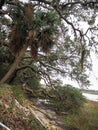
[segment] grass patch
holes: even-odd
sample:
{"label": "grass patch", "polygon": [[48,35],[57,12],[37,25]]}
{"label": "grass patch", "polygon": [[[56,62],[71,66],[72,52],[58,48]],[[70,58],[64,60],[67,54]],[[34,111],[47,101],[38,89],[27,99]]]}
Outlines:
{"label": "grass patch", "polygon": [[5,84],[0,84],[0,95],[1,95],[5,97],[6,97],[10,90],[10,89],[9,85]]}
{"label": "grass patch", "polygon": [[75,114],[69,115],[65,117],[65,125],[67,126],[68,130],[98,130],[98,103],[96,102],[88,101],[81,110],[79,114]]}
{"label": "grass patch", "polygon": [[29,123],[30,121],[32,125],[34,129],[35,130],[48,130],[48,128],[43,127],[40,123],[33,115],[29,115],[28,118],[29,116]]}
{"label": "grass patch", "polygon": [[21,86],[19,86],[15,85],[17,86],[12,86],[11,88],[13,92],[14,95],[18,101],[22,102],[26,99],[26,95],[25,95],[24,91]]}
{"label": "grass patch", "polygon": [[[24,130],[47,130],[47,128],[43,127],[40,123],[34,116],[35,115],[29,114],[31,115],[26,115],[25,111],[24,110],[20,108],[15,105],[15,99],[17,99],[20,104],[23,103],[27,102],[26,98],[25,93],[21,86],[12,86],[5,84],[0,84],[0,122],[4,123],[7,126],[12,130],[17,130],[15,129]],[[0,125],[0,130],[2,129],[3,130],[3,129]],[[25,106],[28,106],[26,103]]]}

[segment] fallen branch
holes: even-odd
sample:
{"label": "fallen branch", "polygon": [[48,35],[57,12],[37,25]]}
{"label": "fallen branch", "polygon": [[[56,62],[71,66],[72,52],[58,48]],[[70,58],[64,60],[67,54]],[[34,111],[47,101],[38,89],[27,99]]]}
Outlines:
{"label": "fallen branch", "polygon": [[12,130],[10,129],[2,123],[0,121],[0,126],[1,126],[7,130]]}

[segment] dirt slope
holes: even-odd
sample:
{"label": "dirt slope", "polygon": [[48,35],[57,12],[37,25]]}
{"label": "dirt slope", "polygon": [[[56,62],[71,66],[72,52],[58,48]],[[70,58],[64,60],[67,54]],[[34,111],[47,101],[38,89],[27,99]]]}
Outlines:
{"label": "dirt slope", "polygon": [[[17,100],[17,99],[13,93],[11,86],[3,84],[1,84],[0,87],[0,122],[2,123],[12,130],[63,130],[63,129],[59,127],[58,123],[56,122],[56,118],[57,118],[55,113],[54,112],[50,112],[41,108],[40,108],[36,106],[30,101],[28,99],[24,99],[21,102]],[[1,127],[0,125],[0,130],[5,130]]]}

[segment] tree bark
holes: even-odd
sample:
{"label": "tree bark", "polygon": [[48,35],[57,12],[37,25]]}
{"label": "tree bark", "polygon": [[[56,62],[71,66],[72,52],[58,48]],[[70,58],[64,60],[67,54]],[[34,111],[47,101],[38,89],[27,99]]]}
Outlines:
{"label": "tree bark", "polygon": [[26,51],[28,47],[28,43],[24,44],[24,45],[19,54],[15,59],[15,60],[10,69],[6,74],[0,81],[0,83],[4,83],[7,82],[12,75],[15,71],[17,68],[17,67],[21,61],[24,56]]}

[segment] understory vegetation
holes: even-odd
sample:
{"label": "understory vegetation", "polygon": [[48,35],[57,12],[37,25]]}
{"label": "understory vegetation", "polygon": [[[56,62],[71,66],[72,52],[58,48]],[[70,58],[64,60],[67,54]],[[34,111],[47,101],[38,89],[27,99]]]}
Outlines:
{"label": "understory vegetation", "polygon": [[[62,88],[58,86],[54,88],[56,89],[50,88],[47,89],[42,87],[41,86],[39,90],[34,91],[30,91],[30,89],[27,89],[27,90],[20,86],[10,86],[6,84],[1,84],[0,87],[0,121],[10,128],[16,130],[18,124],[19,128],[17,129],[30,130],[47,130],[47,128],[43,127],[35,117],[34,115],[30,114],[27,116],[26,117],[25,111],[21,110],[20,108],[16,106],[15,100],[16,100],[22,105],[24,104],[28,107],[29,100],[30,101],[32,105],[34,99],[40,99],[48,101],[42,105],[45,107],[56,112],[58,116],[62,119],[62,122],[67,130],[98,130],[98,103],[96,102],[86,100],[82,95],[82,93],[78,90],[69,85],[61,87],[63,88],[61,89],[59,88]],[[31,93],[32,97],[28,97],[28,93],[30,95]],[[33,92],[34,92],[35,95],[33,97]],[[51,91],[51,95],[50,93]]]}
{"label": "understory vegetation", "polygon": [[[12,86],[12,87],[6,84],[2,84],[2,86],[0,83],[0,122],[2,122],[4,124],[12,130],[46,130],[46,128],[42,126],[38,120],[37,120],[33,114],[26,114],[24,109],[24,111],[19,107],[17,106],[15,100],[16,100],[21,104],[27,100],[25,99],[27,99],[20,86]],[[5,129],[0,126],[0,130],[5,130]],[[25,102],[25,106],[27,105]],[[29,102],[28,100],[27,104]]]}
{"label": "understory vegetation", "polygon": [[74,114],[70,115],[64,117],[65,125],[66,126],[68,130],[98,130],[98,103],[96,102],[90,101],[86,101],[88,102],[84,104],[84,107],[82,107],[80,112],[78,114]]}
{"label": "understory vegetation", "polygon": [[75,88],[70,85],[66,85],[62,86],[57,86],[53,88],[40,88],[38,92],[37,90],[35,93],[35,96],[32,98],[37,98],[41,99],[46,100],[46,103],[43,104],[50,109],[55,111],[58,115],[60,115],[64,124],[66,129],[69,130],[98,130],[98,103],[96,102],[90,101],[88,100],[83,96],[81,91]]}
{"label": "understory vegetation", "polygon": [[[66,85],[62,86],[58,85],[59,86],[55,86],[54,88],[49,89],[45,95],[45,97],[44,97],[47,101],[47,106],[51,108],[57,112],[65,112],[66,114],[73,113],[78,113],[80,109],[83,105],[86,100],[80,91],[70,85]],[[45,94],[45,91],[44,92]]]}

